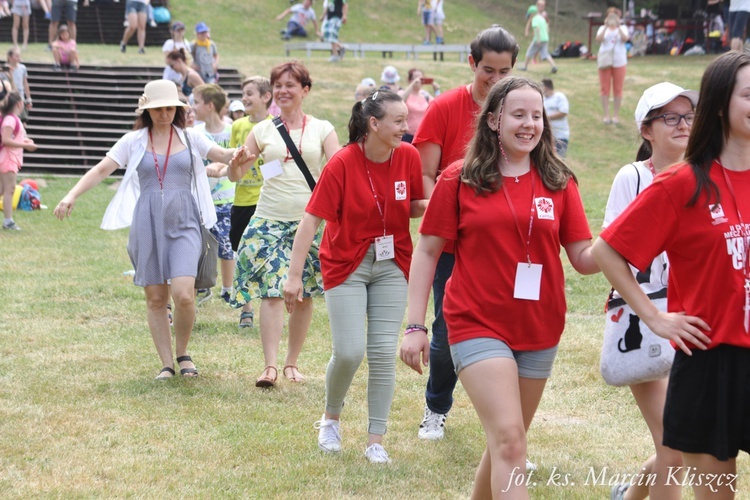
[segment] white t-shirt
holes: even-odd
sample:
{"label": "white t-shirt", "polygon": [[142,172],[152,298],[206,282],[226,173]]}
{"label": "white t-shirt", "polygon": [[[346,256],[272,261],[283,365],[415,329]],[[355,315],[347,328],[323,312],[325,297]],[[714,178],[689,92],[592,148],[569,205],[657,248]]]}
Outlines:
{"label": "white t-shirt", "polygon": [[[653,181],[653,175],[645,162],[636,162],[623,166],[616,175],[607,202],[603,224],[603,229],[609,225],[622,213],[638,194],[643,192]],[[637,277],[639,284],[645,293],[652,293],[667,287],[668,279],[668,258],[664,251],[656,257],[652,262],[648,273],[640,273],[635,267],[630,266],[632,274]],[[620,297],[619,293],[615,292],[615,297]],[[656,218],[660,214],[654,214]],[[638,242],[632,242],[635,246]]]}
{"label": "white t-shirt", "polygon": [[170,38],[165,41],[162,47],[162,50],[165,54],[174,50],[179,50],[181,47],[185,52],[186,56],[189,56],[191,52],[191,46],[189,41],[184,40],[180,42],[176,42]]}
{"label": "white t-shirt", "polygon": [[729,5],[729,12],[733,12],[742,11],[750,12],[750,0],[730,0]]}
{"label": "white t-shirt", "polygon": [[[310,197],[311,191],[302,173],[292,158],[284,161],[287,155],[286,144],[271,120],[264,120],[254,126],[252,131],[264,163],[267,164],[275,160],[281,161],[283,173],[270,179],[265,179],[255,213],[258,217],[278,221],[300,221]],[[308,115],[301,144],[301,155],[316,182],[323,169],[325,155],[323,144],[326,138],[334,129],[331,123]],[[290,137],[299,150],[302,129],[290,130]]]}
{"label": "white t-shirt", "polygon": [[303,4],[296,4],[290,8],[293,16],[289,19],[303,27],[308,23],[306,22],[316,19],[316,15],[312,7],[305,9]]}
{"label": "white t-shirt", "polygon": [[621,33],[627,37],[628,35],[626,27],[621,25],[618,28],[612,29],[604,25],[599,27],[596,35],[597,40],[603,31],[604,36],[601,42],[599,50],[600,55],[604,51],[614,50],[613,59],[613,67],[618,68],[627,65],[627,50],[625,44],[626,42],[622,41]]}
{"label": "white t-shirt", "polygon": [[544,98],[544,104],[545,110],[548,116],[553,113],[561,112],[566,114],[565,117],[553,120],[549,119],[552,135],[557,139],[564,139],[568,140],[570,135],[567,115],[569,112],[569,103],[566,96],[560,92],[554,92],[552,96]]}

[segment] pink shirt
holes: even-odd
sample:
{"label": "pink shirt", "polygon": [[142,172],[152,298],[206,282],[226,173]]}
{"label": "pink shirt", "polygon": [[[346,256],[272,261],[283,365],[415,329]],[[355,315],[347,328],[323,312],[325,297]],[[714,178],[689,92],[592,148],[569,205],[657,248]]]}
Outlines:
{"label": "pink shirt", "polygon": [[405,98],[405,103],[407,107],[408,111],[407,123],[408,127],[408,133],[414,135],[423,118],[429,104],[427,96],[420,91],[420,93],[416,94],[410,92]]}
{"label": "pink shirt", "polygon": [[57,48],[60,54],[60,60],[61,64],[70,64],[70,54],[78,49],[77,48],[76,41],[71,39],[67,40],[69,41],[57,40],[53,43],[53,47]]}
{"label": "pink shirt", "polygon": [[[4,173],[11,172],[18,172],[23,164],[23,148],[3,146],[0,150],[0,172]],[[20,142],[24,140],[25,136],[25,130],[19,119],[14,115],[8,115],[3,118],[1,127],[10,127],[13,132],[18,125],[18,133],[10,136],[15,140]]]}

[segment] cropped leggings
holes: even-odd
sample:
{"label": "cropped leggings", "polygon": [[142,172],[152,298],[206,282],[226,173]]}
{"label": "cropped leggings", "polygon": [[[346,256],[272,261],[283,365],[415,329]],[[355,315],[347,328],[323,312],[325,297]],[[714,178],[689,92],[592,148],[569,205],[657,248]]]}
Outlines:
{"label": "cropped leggings", "polygon": [[394,260],[375,261],[375,249],[371,246],[362,262],[345,282],[325,292],[333,345],[332,354],[326,373],[326,412],[333,415],[340,415],[346,394],[366,352],[368,363],[368,377],[367,392],[369,416],[368,423],[368,433],[380,435],[385,434],[395,386],[396,354],[401,326],[406,306],[407,282]]}

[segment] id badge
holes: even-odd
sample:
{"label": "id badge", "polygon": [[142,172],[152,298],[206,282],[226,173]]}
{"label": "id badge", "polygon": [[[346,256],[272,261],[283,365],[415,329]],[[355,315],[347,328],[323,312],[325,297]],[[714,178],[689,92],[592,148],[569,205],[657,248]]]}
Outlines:
{"label": "id badge", "polygon": [[386,235],[386,236],[375,238],[375,247],[376,261],[380,261],[387,260],[395,258],[395,251],[393,235]]}
{"label": "id badge", "polygon": [[260,166],[261,172],[265,180],[268,180],[280,175],[283,174],[283,168],[281,163],[278,159],[264,164]]}
{"label": "id badge", "polygon": [[539,301],[542,269],[542,264],[530,264],[526,262],[517,263],[517,267],[514,290],[514,298]]}

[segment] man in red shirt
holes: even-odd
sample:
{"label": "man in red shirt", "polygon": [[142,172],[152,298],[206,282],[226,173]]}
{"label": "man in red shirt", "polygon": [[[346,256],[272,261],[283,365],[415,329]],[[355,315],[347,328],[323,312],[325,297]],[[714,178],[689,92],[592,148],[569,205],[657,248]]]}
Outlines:
{"label": "man in red shirt", "polygon": [[[434,188],[437,176],[451,163],[462,158],[475,128],[474,122],[487,95],[494,84],[511,73],[519,51],[519,47],[514,37],[502,27],[495,25],[477,34],[470,46],[469,64],[474,75],[473,82],[442,94],[430,104],[412,142],[421,156],[425,199],[429,198]],[[432,327],[429,361],[429,376],[425,393],[426,401],[425,414],[419,430],[419,438],[432,440],[441,439],[444,434],[444,424],[453,402],[453,393],[457,380],[452,361],[442,307],[445,285],[452,272],[454,261],[452,243],[448,243],[438,261],[433,282],[433,295],[435,318]]]}

